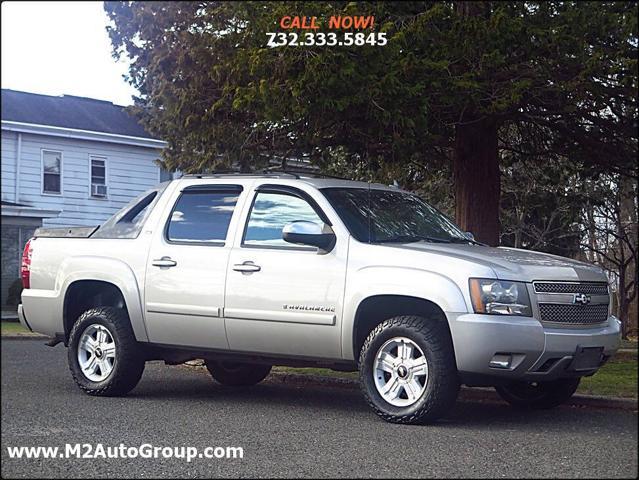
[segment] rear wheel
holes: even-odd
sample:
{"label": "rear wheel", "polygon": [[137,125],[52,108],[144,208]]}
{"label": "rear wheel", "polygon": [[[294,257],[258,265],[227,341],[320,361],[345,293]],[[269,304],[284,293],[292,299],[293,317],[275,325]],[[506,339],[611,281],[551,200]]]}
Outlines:
{"label": "rear wheel", "polygon": [[270,372],[272,366],[268,365],[225,361],[207,360],[205,362],[207,370],[215,380],[224,385],[231,386],[251,386],[260,382],[266,378]]}
{"label": "rear wheel", "polygon": [[553,408],[567,401],[575,392],[580,382],[580,378],[573,379],[563,379],[546,382],[515,382],[502,386],[496,386],[495,389],[502,398],[513,406],[518,408],[527,409],[546,409]]}
{"label": "rear wheel", "polygon": [[361,387],[367,401],[378,415],[385,420],[393,423],[416,424],[431,422],[445,415],[454,405],[459,389],[459,383],[451,339],[446,325],[437,319],[430,319],[414,316],[402,316],[389,319],[383,322],[370,332],[361,350],[359,361]]}
{"label": "rear wheel", "polygon": [[74,381],[87,394],[98,396],[114,396],[126,394],[136,386],[140,379],[146,363],[140,351],[127,315],[124,310],[108,307],[100,307],[87,310],[78,318],[69,335],[68,362]]}

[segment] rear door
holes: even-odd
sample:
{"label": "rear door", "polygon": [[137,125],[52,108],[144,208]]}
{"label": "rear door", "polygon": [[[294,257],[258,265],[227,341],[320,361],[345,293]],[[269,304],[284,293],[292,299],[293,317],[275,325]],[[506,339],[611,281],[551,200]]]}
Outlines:
{"label": "rear door", "polygon": [[149,340],[155,343],[222,349],[228,349],[223,316],[225,279],[230,250],[230,232],[235,232],[235,213],[242,198],[243,187],[238,184],[203,184],[199,183],[178,189],[169,203],[165,224],[154,234],[147,266],[145,299],[146,321]]}

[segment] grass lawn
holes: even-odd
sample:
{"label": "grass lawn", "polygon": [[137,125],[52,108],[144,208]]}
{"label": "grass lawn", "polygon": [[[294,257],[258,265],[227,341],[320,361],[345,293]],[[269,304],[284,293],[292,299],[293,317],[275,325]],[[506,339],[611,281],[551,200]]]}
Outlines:
{"label": "grass lawn", "polygon": [[607,395],[623,397],[637,398],[638,380],[638,370],[637,355],[627,355],[619,354],[616,358],[614,357],[594,375],[590,377],[584,377],[579,385],[578,393],[594,395]]}
{"label": "grass lawn", "polygon": [[0,323],[1,329],[0,331],[1,335],[34,335],[34,333],[29,331],[23,327],[19,322],[3,320]]}
{"label": "grass lawn", "polygon": [[331,377],[335,378],[358,379],[358,372],[346,372],[334,371],[330,369],[326,368],[315,368],[311,367],[307,368],[296,368],[281,366],[272,367],[274,372],[301,374],[323,376]]}

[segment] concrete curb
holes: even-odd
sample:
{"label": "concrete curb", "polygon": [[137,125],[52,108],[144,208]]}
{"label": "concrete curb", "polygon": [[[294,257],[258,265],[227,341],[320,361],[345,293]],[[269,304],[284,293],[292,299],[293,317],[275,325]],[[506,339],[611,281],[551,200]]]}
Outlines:
{"label": "concrete curb", "polygon": [[[358,389],[359,385],[356,380],[344,378],[328,377],[310,374],[299,374],[283,372],[272,372],[267,379],[268,382],[276,383],[302,385],[314,384],[325,385],[331,387],[354,389]],[[625,398],[584,395],[576,394],[564,405],[575,407],[585,407],[611,409],[633,410],[638,411],[638,400]],[[492,388],[472,388],[462,387],[459,398],[460,400],[496,403],[506,404]]]}

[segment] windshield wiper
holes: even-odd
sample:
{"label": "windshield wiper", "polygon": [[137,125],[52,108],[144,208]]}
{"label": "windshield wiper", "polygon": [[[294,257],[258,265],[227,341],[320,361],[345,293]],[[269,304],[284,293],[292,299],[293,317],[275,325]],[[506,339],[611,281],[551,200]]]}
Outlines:
{"label": "windshield wiper", "polygon": [[465,237],[453,237],[448,241],[451,243],[470,243],[475,245],[486,246],[486,245],[475,240]]}
{"label": "windshield wiper", "polygon": [[412,243],[422,241],[426,241],[436,243],[450,243],[450,241],[446,239],[435,237],[426,236],[404,235],[400,235],[392,237],[386,239],[378,240],[374,243]]}

